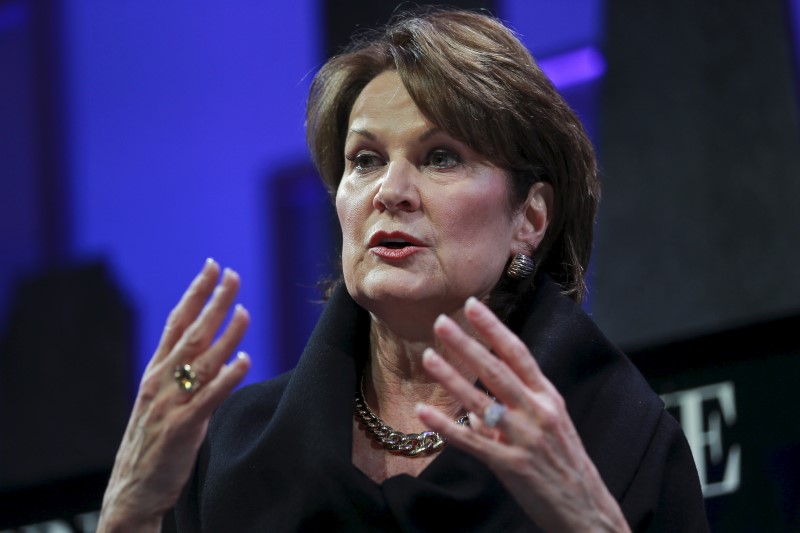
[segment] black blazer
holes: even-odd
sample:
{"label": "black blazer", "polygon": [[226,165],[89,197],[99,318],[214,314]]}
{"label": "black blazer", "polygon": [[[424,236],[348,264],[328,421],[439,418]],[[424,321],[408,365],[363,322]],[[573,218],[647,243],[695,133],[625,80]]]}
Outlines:
{"label": "black blazer", "polygon": [[[340,287],[331,298],[295,370],[274,379],[242,388],[226,401],[213,417],[194,472],[175,510],[176,525],[180,531],[529,531],[537,529],[485,465],[450,445],[417,477],[398,475],[378,485],[351,464],[353,397],[359,375],[369,353],[369,315]],[[630,361],[603,336],[588,316],[547,277],[543,277],[531,302],[511,316],[510,323],[535,356],[542,369],[564,397],[571,416],[588,453],[634,530],[667,531],[708,531],[693,457],[678,425]]]}

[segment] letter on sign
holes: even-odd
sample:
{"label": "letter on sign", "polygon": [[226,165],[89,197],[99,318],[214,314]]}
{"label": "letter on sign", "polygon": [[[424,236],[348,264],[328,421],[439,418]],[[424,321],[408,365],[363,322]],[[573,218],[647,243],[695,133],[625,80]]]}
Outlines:
{"label": "letter on sign", "polygon": [[[673,392],[661,396],[668,410],[677,408],[679,419],[694,457],[704,496],[706,498],[735,492],[740,484],[741,450],[739,444],[730,444],[726,456],[723,447],[723,430],[736,422],[735,388],[732,380],[700,387]],[[724,473],[721,479],[709,479],[708,474],[709,466],[719,466]]]}

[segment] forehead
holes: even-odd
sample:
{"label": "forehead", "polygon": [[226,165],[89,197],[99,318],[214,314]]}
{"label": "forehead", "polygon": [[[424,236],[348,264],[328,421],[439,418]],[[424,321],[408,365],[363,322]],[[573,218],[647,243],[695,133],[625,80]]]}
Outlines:
{"label": "forehead", "polygon": [[351,129],[361,129],[382,124],[391,125],[393,129],[402,126],[406,128],[423,128],[428,129],[434,126],[420,111],[409,94],[396,71],[386,71],[373,78],[364,88],[355,101],[350,114],[349,125]]}

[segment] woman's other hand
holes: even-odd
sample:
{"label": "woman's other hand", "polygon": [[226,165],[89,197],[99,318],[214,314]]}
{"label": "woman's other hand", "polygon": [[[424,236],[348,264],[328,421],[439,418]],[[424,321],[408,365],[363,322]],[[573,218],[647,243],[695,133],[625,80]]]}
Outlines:
{"label": "woman's other hand", "polygon": [[[450,318],[442,315],[435,323],[434,330],[450,357],[460,357],[503,406],[498,408],[494,400],[470,383],[433,349],[427,349],[424,355],[424,368],[471,412],[471,427],[458,426],[442,413],[426,405],[418,406],[419,416],[430,428],[446,436],[450,442],[485,462],[535,522],[547,531],[627,531],[628,527],[617,503],[608,491],[591,460],[588,456],[568,414],[563,398],[543,373],[523,342],[502,324],[487,307],[471,297],[464,308],[469,323],[495,354],[465,332]],[[493,403],[494,419],[495,427],[489,427],[482,416]]]}
{"label": "woman's other hand", "polygon": [[[239,278],[236,272],[225,268],[220,280],[220,266],[210,258],[170,314],[158,346],[144,373],[132,413],[118,453],[103,503],[98,531],[159,531],[163,514],[174,505],[190,475],[200,446],[206,434],[209,419],[215,409],[242,380],[249,368],[249,358],[241,352],[231,364],[225,364],[244,335],[249,322],[249,315],[242,306],[236,305],[231,318],[221,334],[217,336],[238,292]],[[190,392],[180,387],[175,375],[176,367],[190,364],[195,376]]]}

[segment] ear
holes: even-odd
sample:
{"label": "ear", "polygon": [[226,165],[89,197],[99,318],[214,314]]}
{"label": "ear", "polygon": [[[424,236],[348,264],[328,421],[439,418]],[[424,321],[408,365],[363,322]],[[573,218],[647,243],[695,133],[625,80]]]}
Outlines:
{"label": "ear", "polygon": [[530,256],[543,239],[549,224],[553,211],[554,196],[552,186],[549,182],[539,181],[532,186],[527,199],[517,217],[517,225],[512,244],[511,255],[522,253]]}

